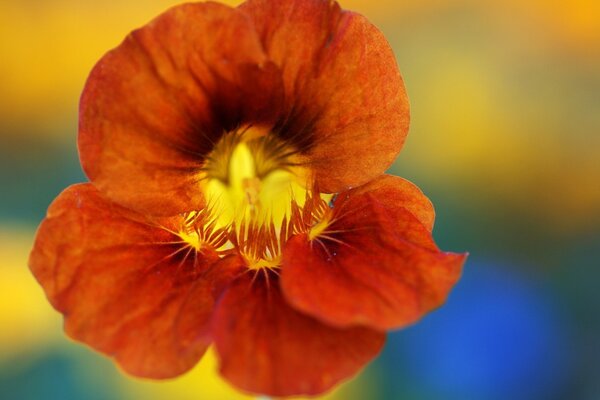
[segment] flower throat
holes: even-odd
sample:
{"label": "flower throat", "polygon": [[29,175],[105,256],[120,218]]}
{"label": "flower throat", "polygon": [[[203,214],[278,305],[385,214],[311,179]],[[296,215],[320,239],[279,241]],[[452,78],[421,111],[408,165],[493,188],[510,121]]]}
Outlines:
{"label": "flower throat", "polygon": [[[290,235],[310,231],[312,227],[322,227],[329,209],[328,205],[331,195],[321,194],[313,188],[310,177],[302,166],[302,160],[298,153],[275,135],[262,133],[252,128],[226,133],[208,156],[204,167],[201,188],[207,200],[207,212],[203,219],[189,219],[195,226],[182,226],[181,238],[198,249],[202,247],[202,238],[194,234],[207,226],[216,232],[227,232],[229,240],[223,244],[222,235],[217,235],[219,248],[226,253],[228,249],[235,248],[244,258],[251,269],[276,269],[279,265],[282,246]],[[206,243],[216,249],[217,243]]]}

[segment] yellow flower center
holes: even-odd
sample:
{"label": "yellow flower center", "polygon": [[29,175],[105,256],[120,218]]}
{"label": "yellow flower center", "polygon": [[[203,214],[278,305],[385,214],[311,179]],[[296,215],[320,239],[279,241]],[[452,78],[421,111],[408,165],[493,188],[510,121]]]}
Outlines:
{"label": "yellow flower center", "polygon": [[194,224],[204,224],[203,228],[192,228],[185,223],[179,237],[196,250],[202,249],[203,238],[198,233],[205,231],[204,237],[210,239],[213,231],[227,231],[230,239],[224,244],[219,240],[223,252],[233,248],[245,259],[249,269],[276,269],[280,266],[282,246],[290,235],[303,232],[308,233],[311,240],[315,239],[329,224],[328,202],[332,195],[315,193],[308,169],[303,167],[302,159],[298,152],[274,135],[255,128],[249,128],[224,135],[209,155],[202,171],[201,188],[207,201],[207,211],[202,220],[195,219]]}
{"label": "yellow flower center", "polygon": [[299,164],[299,156],[274,135],[262,135],[257,130],[247,129],[244,133],[232,132],[223,137],[209,156],[205,170],[206,178],[203,182],[203,188],[208,204],[214,208],[213,212],[221,226],[238,225],[244,220],[247,222],[254,221],[261,224],[273,221],[277,227],[289,213],[292,200],[303,202],[306,195],[307,177],[305,171]]}

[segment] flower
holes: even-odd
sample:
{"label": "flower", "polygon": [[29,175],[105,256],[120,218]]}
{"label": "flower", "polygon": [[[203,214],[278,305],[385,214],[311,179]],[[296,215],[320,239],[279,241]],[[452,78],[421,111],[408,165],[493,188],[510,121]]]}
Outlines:
{"label": "flower", "polygon": [[320,393],[356,373],[381,350],[387,330],[405,327],[442,304],[459,277],[465,255],[440,252],[431,237],[434,215],[431,203],[415,185],[403,179],[383,174],[401,148],[408,129],[408,100],[391,49],[380,32],[361,15],[341,10],[336,2],[321,0],[249,0],[236,9],[215,3],[184,4],[170,9],[149,24],[131,33],[121,45],[104,56],[94,68],[82,94],[79,131],[79,149],[82,166],[91,182],[70,186],[53,202],[39,229],[29,265],[55,308],[64,314],[66,334],[114,358],[125,371],[141,377],[170,378],[189,370],[213,343],[219,356],[221,374],[240,390],[276,396]]}

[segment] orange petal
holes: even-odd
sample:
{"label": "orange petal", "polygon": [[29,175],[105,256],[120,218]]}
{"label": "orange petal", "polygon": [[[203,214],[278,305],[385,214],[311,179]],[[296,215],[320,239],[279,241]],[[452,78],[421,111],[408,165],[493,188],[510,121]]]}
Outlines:
{"label": "orange petal", "polygon": [[212,251],[195,254],[183,245],[177,235],[146,221],[140,216],[103,199],[92,184],[79,184],[66,189],[50,206],[47,217],[41,224],[29,262],[31,270],[44,289],[52,305],[65,316],[65,330],[69,336],[115,358],[126,371],[134,375],[156,378],[165,378],[178,375],[189,369],[200,359],[210,342],[209,321],[213,306],[213,297],[211,283],[202,278],[205,271],[219,257]]}
{"label": "orange petal", "polygon": [[[349,192],[345,193],[345,196],[356,196],[371,193],[377,197],[377,201],[385,208],[387,213],[390,213],[393,220],[399,220],[401,216],[394,216],[397,212],[402,213],[409,212],[422,224],[431,232],[433,228],[435,217],[435,212],[431,202],[416,185],[405,179],[392,175],[383,175],[366,184],[356,188]],[[341,202],[344,196],[342,193],[338,198]]]}
{"label": "orange petal", "polygon": [[383,177],[363,187],[339,194],[333,206],[333,221],[321,235],[311,240],[307,234],[294,236],[287,243],[283,251],[282,288],[285,296],[293,307],[332,325],[342,327],[361,325],[383,330],[403,327],[414,322],[433,309],[443,304],[450,290],[459,278],[466,255],[441,252],[434,243],[429,228],[422,223],[430,220],[422,194],[415,193],[415,186],[398,178]]}
{"label": "orange petal", "polygon": [[398,70],[392,50],[381,32],[360,15],[341,10],[336,2],[323,0],[249,0],[240,7],[252,16],[269,57],[282,69],[286,95],[285,111],[276,128],[282,137],[295,142],[307,154],[309,166],[314,169],[318,185],[323,191],[336,192],[365,183],[383,173],[391,164],[400,150],[408,130],[409,106],[403,82]]}
{"label": "orange petal", "polygon": [[311,395],[322,393],[337,383],[354,375],[381,350],[385,338],[384,334],[365,328],[338,329],[327,326],[312,318],[299,313],[288,306],[282,296],[276,276],[271,274],[268,285],[262,272],[253,279],[250,273],[239,279],[223,294],[215,312],[213,331],[216,348],[221,360],[220,369],[222,375],[233,384],[242,390],[274,396]]}
{"label": "orange petal", "polygon": [[79,148],[82,165],[89,178],[111,200],[134,210],[157,215],[169,215],[202,208],[204,201],[199,189],[200,170],[207,154],[223,132],[244,124],[270,123],[283,94],[280,72],[265,56],[250,20],[239,10],[215,3],[195,3],[174,7],[144,27],[131,33],[121,45],[104,56],[93,69],[83,93],[80,108]]}

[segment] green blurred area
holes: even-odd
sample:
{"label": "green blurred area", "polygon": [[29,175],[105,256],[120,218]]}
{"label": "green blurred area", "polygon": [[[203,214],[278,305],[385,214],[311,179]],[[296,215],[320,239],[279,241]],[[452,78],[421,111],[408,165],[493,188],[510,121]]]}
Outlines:
{"label": "green blurred area", "polygon": [[[490,260],[544,287],[553,305],[568,326],[574,347],[572,373],[559,397],[589,399],[600,398],[599,377],[600,295],[596,288],[600,279],[600,40],[600,3],[590,1],[556,2],[437,0],[397,2],[349,0],[341,6],[364,14],[383,31],[393,47],[408,90],[412,114],[409,138],[391,172],[415,182],[433,200],[437,213],[435,236],[442,250],[469,251],[474,259]],[[90,69],[106,50],[117,45],[128,32],[176,2],[164,0],[146,3],[131,0],[110,4],[73,0],[42,2],[16,1],[0,2],[0,252],[0,292],[0,398],[200,398],[235,398],[236,394],[215,373],[212,359],[182,379],[164,384],[142,382],[123,376],[106,359],[69,342],[62,336],[59,315],[51,309],[25,266],[35,229],[52,199],[67,185],[85,180],[78,163],[76,146],[78,97]],[[393,363],[379,362],[333,397],[340,398],[394,398],[378,387],[387,387],[381,368],[395,368]],[[426,391],[412,387],[405,398],[427,399]]]}

